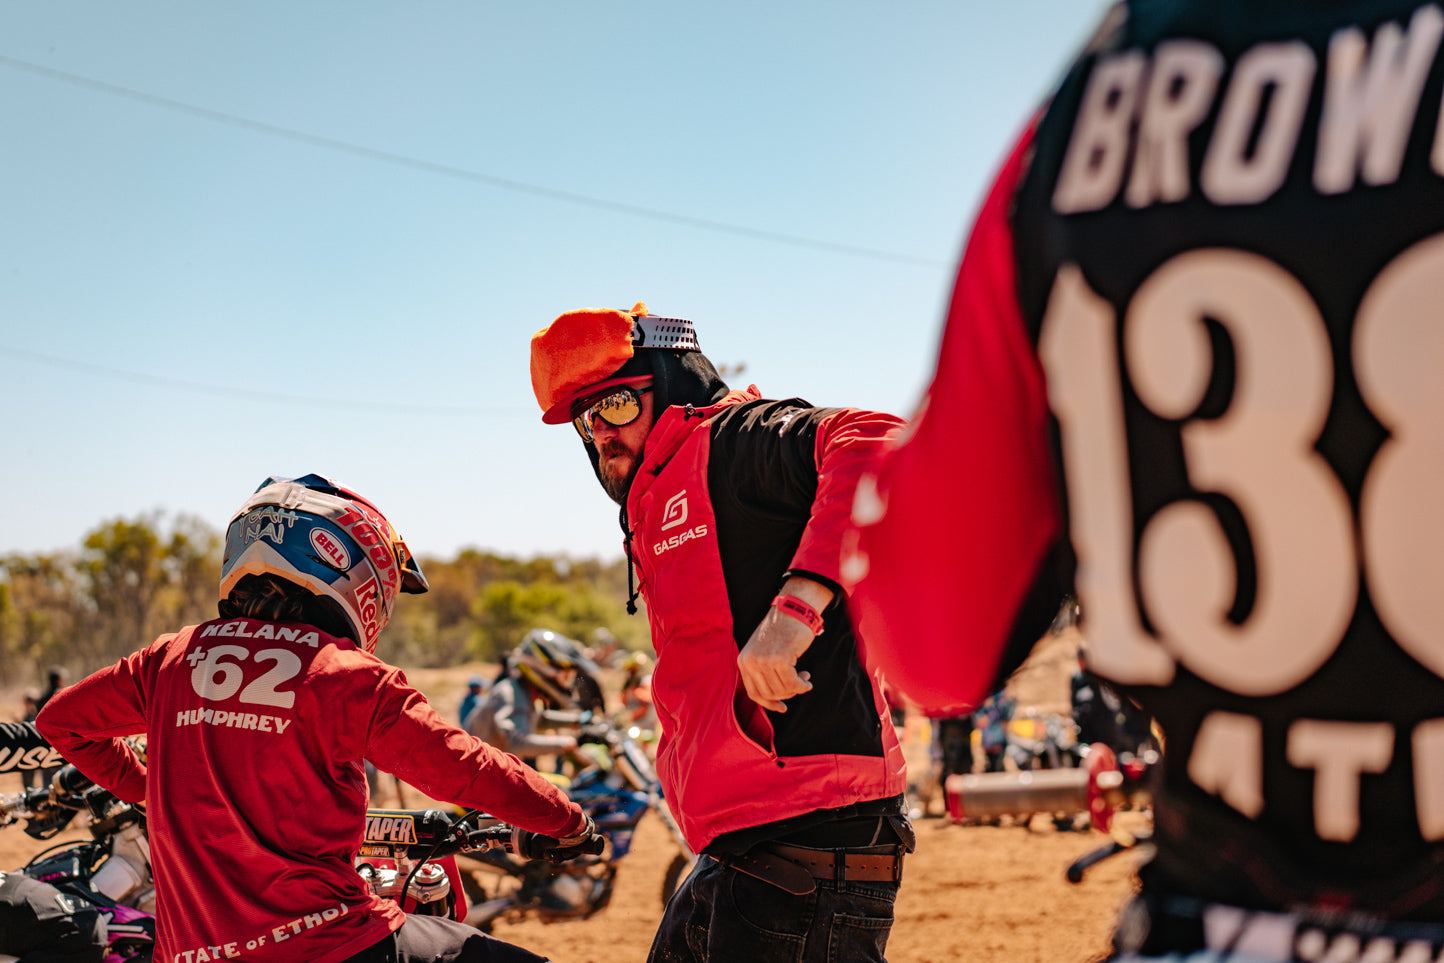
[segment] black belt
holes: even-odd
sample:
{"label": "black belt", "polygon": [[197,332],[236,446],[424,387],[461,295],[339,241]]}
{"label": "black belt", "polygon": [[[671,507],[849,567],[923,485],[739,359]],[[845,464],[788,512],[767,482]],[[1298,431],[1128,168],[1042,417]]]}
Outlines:
{"label": "black belt", "polygon": [[728,858],[725,863],[740,872],[766,882],[794,895],[805,895],[815,891],[817,879],[830,880],[840,883],[849,881],[901,883],[904,855],[902,848],[896,845],[867,847],[859,850],[817,849],[773,842],[762,844],[741,855]]}

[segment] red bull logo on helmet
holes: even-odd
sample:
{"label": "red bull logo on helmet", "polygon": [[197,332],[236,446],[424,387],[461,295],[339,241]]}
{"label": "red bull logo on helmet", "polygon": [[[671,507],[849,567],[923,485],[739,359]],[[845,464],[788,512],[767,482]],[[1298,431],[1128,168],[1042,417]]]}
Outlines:
{"label": "red bull logo on helmet", "polygon": [[346,529],[366,553],[376,569],[393,593],[398,589],[400,575],[395,560],[389,534],[390,530],[384,519],[376,515],[378,526],[367,517],[375,513],[363,513],[358,505],[336,519],[337,524]]}
{"label": "red bull logo on helmet", "polygon": [[363,624],[362,628],[365,637],[362,642],[369,645],[380,633],[381,600],[379,586],[375,578],[371,577],[354,590],[353,596],[355,603],[355,609]]}

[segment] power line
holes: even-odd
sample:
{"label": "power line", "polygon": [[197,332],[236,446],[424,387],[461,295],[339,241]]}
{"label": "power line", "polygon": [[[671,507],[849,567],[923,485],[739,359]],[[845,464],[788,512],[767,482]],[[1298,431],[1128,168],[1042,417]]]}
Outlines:
{"label": "power line", "polygon": [[400,402],[370,402],[363,400],[314,397],[276,392],[267,392],[227,385],[204,383],[158,376],[58,357],[0,345],[0,355],[22,360],[114,379],[170,389],[179,389],[205,395],[229,397],[250,401],[277,404],[300,404],[314,408],[332,408],[350,410],[367,410],[395,414],[470,415],[518,414],[528,409],[523,406],[488,407],[472,406],[419,405]]}
{"label": "power line", "polygon": [[54,80],[265,135],[450,178],[568,203],[706,230],[830,252],[932,268],[948,266],[946,261],[761,229],[635,205],[478,172],[350,143],[198,106],[0,55],[0,64]]}

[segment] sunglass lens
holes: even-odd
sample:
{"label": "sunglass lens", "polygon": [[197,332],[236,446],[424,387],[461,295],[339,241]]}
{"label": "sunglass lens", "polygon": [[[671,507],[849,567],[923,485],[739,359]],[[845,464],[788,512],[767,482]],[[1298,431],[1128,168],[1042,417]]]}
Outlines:
{"label": "sunglass lens", "polygon": [[597,415],[613,427],[622,427],[634,421],[640,414],[640,400],[636,392],[629,388],[624,388],[597,402],[593,409]]}
{"label": "sunglass lens", "polygon": [[583,440],[589,443],[593,441],[593,419],[599,417],[613,427],[623,427],[635,421],[641,412],[640,398],[637,391],[629,387],[622,387],[600,399],[579,413],[573,420],[573,424]]}

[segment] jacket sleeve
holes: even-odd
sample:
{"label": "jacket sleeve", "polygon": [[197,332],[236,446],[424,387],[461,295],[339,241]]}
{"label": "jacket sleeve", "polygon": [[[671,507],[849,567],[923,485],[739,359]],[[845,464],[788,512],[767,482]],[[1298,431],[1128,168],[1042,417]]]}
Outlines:
{"label": "jacket sleeve", "polygon": [[817,491],[812,503],[810,517],[789,571],[820,575],[835,585],[841,585],[841,543],[848,524],[856,489],[865,469],[875,460],[887,441],[901,429],[904,420],[891,414],[844,408],[825,415],[818,424],[814,447],[814,458],[817,468]]}
{"label": "jacket sleeve", "polygon": [[152,653],[160,651],[171,636],[164,636],[151,646],[56,693],[46,704],[35,721],[39,731],[75,768],[125,802],[138,802],[146,799],[146,768],[121,737],[139,734],[146,730],[145,693],[146,663]]}
{"label": "jacket sleeve", "polygon": [[775,516],[804,520],[799,543],[788,564],[786,575],[799,574],[817,579],[841,592],[840,549],[857,485],[866,467],[874,461],[884,444],[904,423],[899,416],[857,409],[819,408],[794,399],[748,406],[739,430],[726,433],[728,481],[738,499]]}
{"label": "jacket sleeve", "polygon": [[475,808],[527,830],[553,836],[573,835],[585,821],[579,806],[533,768],[443,720],[398,669],[377,663],[378,678],[374,678],[376,696],[365,756],[381,769],[396,775],[433,798]]}
{"label": "jacket sleeve", "polygon": [[1061,527],[1049,441],[1050,424],[1042,372],[1018,307],[1015,249],[1009,214],[1031,142],[1031,131],[1022,138],[1000,172],[978,215],[959,270],[934,378],[909,429],[879,460],[859,489],[845,558],[853,616],[866,643],[868,660],[924,710],[946,715],[978,702],[993,683],[1025,599],[1032,592]]}

